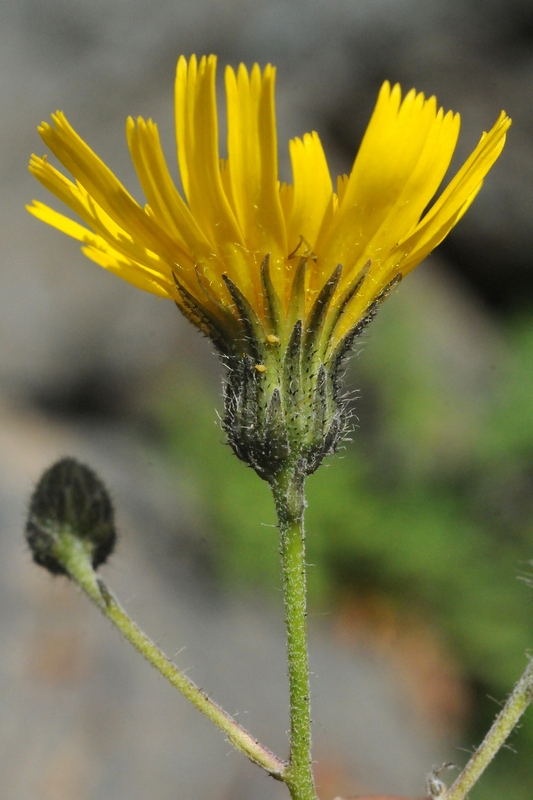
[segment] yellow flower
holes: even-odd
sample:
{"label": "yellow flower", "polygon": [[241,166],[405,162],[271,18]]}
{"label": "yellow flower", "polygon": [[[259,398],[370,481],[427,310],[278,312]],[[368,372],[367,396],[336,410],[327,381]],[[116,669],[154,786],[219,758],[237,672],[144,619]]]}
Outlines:
{"label": "yellow flower", "polygon": [[447,172],[459,132],[460,116],[437,108],[436,99],[411,90],[402,101],[400,86],[384,83],[350,175],[337,178],[335,193],[321,143],[315,132],[290,141],[293,185],[279,184],[274,102],[275,68],[225,68],[228,128],[227,159],[220,159],[215,89],[216,56],[178,60],[176,84],[176,126],[179,169],[185,200],[175,187],[163,155],[156,125],[151,121],[127,119],[127,142],[148,204],[143,209],[71,127],[61,111],[52,116],[53,125],[43,122],[38,131],[47,145],[74,178],[74,183],[63,176],[45,158],[32,157],[30,171],[85,222],[84,227],[37,201],[29,209],[36,216],[84,243],[83,253],[141,289],[173,298],[200,328],[204,323],[185,305],[177,284],[225,328],[229,314],[239,316],[222,276],[227,275],[240,290],[265,326],[269,312],[260,276],[263,259],[270,253],[270,274],[283,317],[287,317],[296,268],[302,256],[308,260],[301,313],[308,316],[317,295],[339,263],[343,268],[332,305],[340,299],[369,261],[366,278],[346,306],[332,334],[335,344],[360,320],[377,296],[395,277],[409,272],[442,240],[472,202],[486,174],[502,150],[510,119],[503,113],[431,208],[424,212]]}
{"label": "yellow flower", "polygon": [[[289,142],[293,183],[279,185],[274,99],[275,68],[226,68],[227,158],[220,159],[215,86],[216,57],[178,59],[175,102],[178,163],[183,196],[173,182],[161,148],[157,127],[151,120],[128,118],[126,132],[129,149],[148,204],[142,208],[58,111],[38,128],[42,139],[75,180],[68,180],[43,157],[32,156],[29,170],[82,220],[83,226],[36,200],[29,209],[35,216],[80,241],[86,256],[140,288],[175,301],[187,318],[211,338],[231,368],[226,413],[240,416],[239,431],[260,429],[271,441],[274,416],[283,428],[291,416],[289,395],[299,381],[295,414],[306,403],[315,410],[320,405],[321,430],[333,449],[343,426],[336,418],[339,403],[336,381],[340,361],[390,288],[439,244],[468,208],[502,149],[510,120],[503,112],[435,202],[427,209],[448,169],[459,134],[460,116],[437,107],[436,99],[411,90],[402,100],[400,85],[384,84],[350,174],[338,177],[334,188],[318,134],[314,132]],[[245,415],[251,385],[262,381],[263,426]],[[289,452],[297,439],[288,437]],[[307,430],[301,421],[298,436]]]}

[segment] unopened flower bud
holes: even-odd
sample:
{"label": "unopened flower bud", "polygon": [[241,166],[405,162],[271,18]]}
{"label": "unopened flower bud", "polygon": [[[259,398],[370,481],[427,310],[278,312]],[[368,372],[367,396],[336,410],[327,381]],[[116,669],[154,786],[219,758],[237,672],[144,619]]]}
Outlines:
{"label": "unopened flower bud", "polygon": [[79,540],[84,546],[94,568],[105,562],[113,550],[116,539],[113,508],[107,489],[92,469],[71,458],[63,458],[47,469],[40,479],[30,501],[25,535],[36,563],[44,567],[54,574],[67,574],[61,555],[61,540],[66,534]]}

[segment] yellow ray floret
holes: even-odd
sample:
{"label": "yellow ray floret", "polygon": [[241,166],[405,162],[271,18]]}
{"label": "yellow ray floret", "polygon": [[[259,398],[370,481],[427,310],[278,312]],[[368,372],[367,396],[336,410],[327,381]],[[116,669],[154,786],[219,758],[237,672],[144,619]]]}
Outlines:
{"label": "yellow ray floret", "polygon": [[[128,146],[148,204],[142,207],[73,129],[60,111],[38,128],[42,139],[73,178],[67,179],[43,157],[31,156],[30,171],[83,221],[79,224],[37,201],[28,209],[37,217],[83,243],[84,254],[141,289],[176,300],[182,311],[208,335],[231,336],[243,312],[235,304],[235,292],[275,339],[298,313],[306,323],[315,301],[340,263],[330,307],[333,321],[329,331],[332,348],[350,333],[390,282],[410,271],[443,239],[468,208],[501,151],[511,121],[503,112],[432,206],[427,210],[448,169],[459,135],[460,115],[438,109],[436,99],[411,90],[402,98],[400,86],[384,83],[350,174],[339,178],[334,192],[326,158],[317,132],[290,141],[293,184],[279,186],[274,98],[275,68],[226,68],[227,130],[227,159],[220,157],[215,83],[216,57],[178,59],[175,96],[177,156],[183,195],[176,188],[163,154],[156,125],[151,121],[128,119],[126,129]],[[260,267],[269,255],[270,300]],[[277,327],[273,334],[272,314],[276,313]]]}

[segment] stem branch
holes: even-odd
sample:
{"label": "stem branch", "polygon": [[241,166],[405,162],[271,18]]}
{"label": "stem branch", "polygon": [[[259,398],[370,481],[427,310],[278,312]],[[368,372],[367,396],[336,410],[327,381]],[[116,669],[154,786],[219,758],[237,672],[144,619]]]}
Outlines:
{"label": "stem branch", "polygon": [[145,658],[154,667],[195,706],[225,732],[230,742],[253,762],[262,767],[272,776],[279,780],[285,780],[287,765],[256,740],[241,726],[176,667],[128,616],[116,599],[93,569],[86,549],[80,540],[68,533],[62,533],[56,548],[56,554],[63,564],[72,578],[110,621],[114,624],[123,635]]}
{"label": "stem branch", "polygon": [[493,724],[481,744],[451,787],[444,793],[444,800],[463,800],[467,794],[477,781],[485,769],[502,746],[533,699],[533,660],[531,660]]}

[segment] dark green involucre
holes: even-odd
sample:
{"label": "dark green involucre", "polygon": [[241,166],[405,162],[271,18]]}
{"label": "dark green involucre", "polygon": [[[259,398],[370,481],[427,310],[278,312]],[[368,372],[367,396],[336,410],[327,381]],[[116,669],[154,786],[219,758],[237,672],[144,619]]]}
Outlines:
{"label": "dark green involucre", "polygon": [[43,474],[30,500],[28,518],[26,526],[26,539],[32,551],[35,562],[55,574],[68,574],[57,555],[62,534],[70,534],[82,542],[86,548],[94,568],[105,562],[113,550],[116,540],[113,508],[107,489],[92,469],[71,458],[64,458],[47,469]]}
{"label": "dark green involucre", "polygon": [[176,281],[181,304],[216,346],[228,371],[225,387],[225,413],[223,424],[229,443],[238,457],[253,468],[264,479],[272,483],[282,470],[289,466],[303,476],[314,472],[325,457],[335,451],[350,429],[350,407],[341,389],[342,366],[356,339],[375,314],[381,302],[400,279],[400,275],[373,299],[354,327],[340,338],[335,334],[342,322],[345,310],[361,288],[368,274],[370,263],[339,293],[342,266],[338,265],[317,295],[311,308],[305,313],[306,270],[313,255],[308,251],[295,269],[288,311],[284,310],[271,280],[268,254],[261,265],[263,321],[239,288],[227,275],[223,276],[232,304],[231,311],[209,294],[210,301],[216,304],[216,314],[201,305]]}

